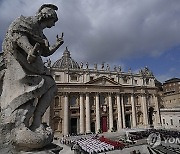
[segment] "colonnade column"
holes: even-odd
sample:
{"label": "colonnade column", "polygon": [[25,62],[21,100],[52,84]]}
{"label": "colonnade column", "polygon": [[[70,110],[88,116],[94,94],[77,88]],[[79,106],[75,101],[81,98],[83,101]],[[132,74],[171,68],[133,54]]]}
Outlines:
{"label": "colonnade column", "polygon": [[89,93],[86,93],[86,133],[90,133],[91,132],[90,121],[90,106],[89,97]]}
{"label": "colonnade column", "polygon": [[83,134],[84,132],[84,107],[83,98],[83,94],[80,94],[80,134]]}
{"label": "colonnade column", "polygon": [[95,97],[96,97],[96,131],[97,133],[100,129],[100,105],[99,98],[99,94],[97,93]]}
{"label": "colonnade column", "polygon": [[69,133],[69,105],[68,98],[68,94],[65,94],[64,99],[64,135],[68,135]]}
{"label": "colonnade column", "polygon": [[147,107],[147,103],[145,94],[142,94],[141,99],[142,106],[143,110],[143,123],[146,129],[148,126],[148,116]]}
{"label": "colonnade column", "polygon": [[109,94],[109,131],[111,131],[113,127],[113,112],[112,99],[111,94]]}
{"label": "colonnade column", "polygon": [[153,98],[153,99],[155,106],[155,112],[156,110],[155,121],[156,127],[161,126],[160,114],[159,107],[159,103],[156,95],[154,93]]}
{"label": "colonnade column", "polygon": [[125,119],[125,112],[124,101],[123,94],[121,94],[121,98],[122,112],[122,116],[123,128],[126,128]]}
{"label": "colonnade column", "polygon": [[117,103],[118,117],[118,130],[119,132],[122,128],[122,116],[121,107],[120,96],[121,95],[117,94]]}
{"label": "colonnade column", "polygon": [[136,123],[136,108],[134,99],[134,95],[132,93],[131,95],[131,99],[132,113],[132,127],[134,127],[135,128],[137,124]]}

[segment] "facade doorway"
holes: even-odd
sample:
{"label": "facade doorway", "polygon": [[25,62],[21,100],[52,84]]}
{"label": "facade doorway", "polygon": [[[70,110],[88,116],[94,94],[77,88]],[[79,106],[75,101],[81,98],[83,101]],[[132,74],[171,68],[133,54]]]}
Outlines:
{"label": "facade doorway", "polygon": [[95,123],[93,121],[91,124],[91,132],[94,133],[95,133]]}
{"label": "facade doorway", "polygon": [[131,128],[131,125],[130,114],[126,114],[125,117],[125,122],[126,128]]}
{"label": "facade doorway", "polygon": [[70,124],[71,128],[70,133],[73,134],[77,134],[77,118],[71,118],[71,126]]}
{"label": "facade doorway", "polygon": [[114,120],[113,123],[114,128],[113,126],[115,132],[116,130],[117,132],[117,120]]}
{"label": "facade doorway", "polygon": [[102,132],[107,132],[107,116],[103,116],[102,118],[101,116],[101,124]]}
{"label": "facade doorway", "polygon": [[149,108],[148,116],[150,127],[153,127],[153,116],[154,108],[152,107]]}

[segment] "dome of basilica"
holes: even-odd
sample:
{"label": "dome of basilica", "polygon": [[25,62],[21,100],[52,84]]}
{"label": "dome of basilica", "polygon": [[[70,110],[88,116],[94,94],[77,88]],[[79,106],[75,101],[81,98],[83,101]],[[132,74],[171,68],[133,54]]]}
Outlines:
{"label": "dome of basilica", "polygon": [[62,58],[61,58],[54,63],[53,66],[53,67],[63,69],[80,69],[79,64],[71,58],[70,53],[68,50],[67,46],[66,49],[63,54]]}

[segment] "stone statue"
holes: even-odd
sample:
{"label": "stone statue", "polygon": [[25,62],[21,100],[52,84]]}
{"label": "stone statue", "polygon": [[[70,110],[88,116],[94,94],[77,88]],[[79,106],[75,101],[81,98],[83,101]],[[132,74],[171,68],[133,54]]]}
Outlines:
{"label": "stone statue", "polygon": [[94,65],[94,70],[97,70],[98,67],[96,62]]}
{"label": "stone statue", "polygon": [[132,69],[130,67],[128,70],[128,73],[132,73]]}
{"label": "stone statue", "polygon": [[108,71],[110,71],[110,68],[109,64],[107,64],[106,69]]}
{"label": "stone statue", "polygon": [[118,72],[121,72],[122,70],[121,66],[118,66]]}
{"label": "stone statue", "polygon": [[104,64],[106,63],[102,62],[101,69],[104,70]]}
{"label": "stone statue", "polygon": [[89,69],[89,64],[90,63],[86,62],[86,69]]}
{"label": "stone statue", "polygon": [[80,68],[83,69],[83,62],[80,63]]}
{"label": "stone statue", "polygon": [[63,38],[63,32],[60,38],[57,34],[56,43],[50,47],[48,40],[42,31],[46,28],[50,28],[55,25],[58,20],[56,12],[58,9],[58,7],[52,4],[43,4],[39,9],[35,16],[27,17],[21,16],[14,21],[10,26],[4,39],[2,48],[3,50],[3,55],[4,63],[6,68],[3,77],[2,92],[0,97],[1,109],[1,140],[3,140],[3,145],[14,145],[15,148],[19,150],[29,150],[34,149],[41,148],[47,145],[52,142],[53,138],[53,133],[50,127],[45,124],[42,124],[42,117],[49,106],[57,90],[56,84],[49,71],[44,65],[41,56],[46,57],[51,55],[64,43]]}
{"label": "stone statue", "polygon": [[114,71],[117,71],[117,68],[115,64],[114,67]]}
{"label": "stone statue", "polygon": [[143,76],[153,76],[153,72],[149,70],[149,69],[146,65],[144,69],[140,69],[139,74]]}

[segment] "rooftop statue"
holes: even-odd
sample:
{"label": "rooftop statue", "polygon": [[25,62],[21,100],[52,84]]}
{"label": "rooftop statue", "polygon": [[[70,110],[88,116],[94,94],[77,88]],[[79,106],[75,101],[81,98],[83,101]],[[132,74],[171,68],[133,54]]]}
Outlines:
{"label": "rooftop statue", "polygon": [[63,33],[60,38],[57,34],[56,43],[50,47],[48,40],[42,31],[46,28],[50,28],[55,25],[58,20],[56,12],[58,9],[58,7],[52,4],[43,4],[39,9],[35,16],[26,17],[22,16],[13,21],[8,30],[4,39],[2,48],[3,50],[3,58],[5,66],[5,69],[1,70],[1,78],[0,78],[3,82],[2,87],[0,87],[0,93],[2,89],[2,93],[0,95],[1,110],[1,130],[3,135],[1,135],[1,140],[3,140],[4,144],[10,144],[14,145],[16,149],[26,149],[24,150],[32,149],[41,148],[48,144],[52,142],[53,137],[53,133],[50,127],[42,123],[42,117],[46,110],[49,106],[57,90],[55,82],[47,68],[45,67],[43,62],[41,56],[46,57],[51,55],[64,43],[63,38]]}

